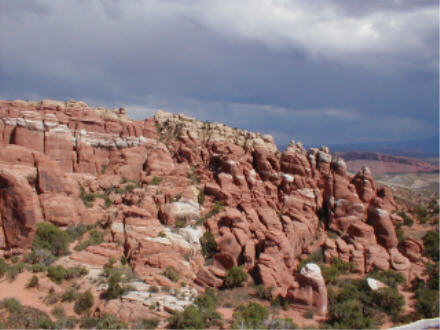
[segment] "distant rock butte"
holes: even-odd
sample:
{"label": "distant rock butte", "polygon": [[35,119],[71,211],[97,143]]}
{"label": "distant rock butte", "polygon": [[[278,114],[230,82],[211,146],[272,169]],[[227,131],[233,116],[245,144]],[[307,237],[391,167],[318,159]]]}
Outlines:
{"label": "distant rock butte", "polygon": [[[275,288],[273,293],[308,306],[314,306],[319,313],[325,314],[327,309],[327,292],[318,265],[309,265],[300,272],[296,271],[300,258],[322,246],[327,262],[336,257],[346,262],[351,261],[360,274],[376,269],[396,269],[411,280],[423,271],[422,247],[414,240],[399,245],[393,224],[403,220],[392,211],[396,208],[391,189],[376,186],[370,171],[364,167],[354,176],[348,175],[345,160],[332,157],[327,148],[305,150],[300,143],[292,142],[284,152],[278,152],[271,136],[231,128],[222,124],[199,121],[185,116],[158,111],[153,118],[137,122],[127,118],[124,109],[116,110],[88,107],[84,102],[44,100],[40,102],[0,101],[0,248],[8,252],[30,248],[37,222],[46,221],[62,226],[102,221],[110,228],[104,244],[71,254],[65,262],[86,264],[90,267],[101,268],[110,255],[119,258],[124,255],[142,280],[149,285],[178,286],[161,274],[168,267],[173,267],[187,284],[196,288],[222,286],[227,270],[236,265],[241,265],[265,286]],[[200,238],[204,231],[211,231],[217,244],[217,251],[209,265],[201,254]],[[81,196],[88,193],[105,194],[110,202],[97,198],[88,209],[81,200]],[[109,304],[115,312],[123,307]],[[327,230],[333,231],[331,237],[327,237]]]}
{"label": "distant rock butte", "polygon": [[439,168],[433,164],[415,158],[399,156],[394,156],[376,152],[364,152],[353,151],[349,152],[337,153],[338,156],[343,157],[346,162],[348,169],[352,172],[357,172],[364,166],[368,166],[372,172],[376,175],[391,173],[427,173],[438,172]]}

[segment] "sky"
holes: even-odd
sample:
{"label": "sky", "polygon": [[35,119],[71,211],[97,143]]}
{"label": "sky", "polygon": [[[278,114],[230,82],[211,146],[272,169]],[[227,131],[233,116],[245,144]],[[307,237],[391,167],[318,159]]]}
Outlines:
{"label": "sky", "polygon": [[433,0],[137,0],[0,0],[0,99],[31,99],[83,100],[92,106],[125,107],[129,116],[139,120],[152,116],[157,109],[184,114],[203,120],[223,122],[231,126],[273,135],[278,146],[288,144],[291,139],[310,145],[387,141],[401,141],[427,137],[439,133],[439,1]]}

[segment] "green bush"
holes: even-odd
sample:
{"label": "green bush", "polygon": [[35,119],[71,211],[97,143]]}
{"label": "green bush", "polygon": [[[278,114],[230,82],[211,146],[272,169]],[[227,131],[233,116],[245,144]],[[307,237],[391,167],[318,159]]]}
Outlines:
{"label": "green bush", "polygon": [[88,246],[97,245],[101,244],[104,240],[104,233],[101,231],[96,230],[92,230],[89,234],[89,238],[86,240],[77,245],[75,248],[76,251],[81,251],[87,248]]}
{"label": "green bush", "polygon": [[33,264],[31,269],[33,273],[43,272],[47,270],[47,269],[43,264],[39,263],[34,263],[36,264]]}
{"label": "green bush", "polygon": [[29,328],[38,329],[51,329],[54,325],[47,314],[37,309],[31,307],[23,306],[16,300],[12,298],[8,298],[6,302],[6,306],[2,303],[6,301],[5,300],[0,304],[5,307],[9,309],[9,315],[3,319],[4,323],[4,327],[8,329],[10,328],[23,329]]}
{"label": "green bush", "polygon": [[9,268],[8,264],[6,262],[3,258],[0,258],[0,278],[5,274],[6,274]]}
{"label": "green bush", "polygon": [[435,290],[431,290],[427,288],[421,288],[416,291],[416,302],[415,307],[418,313],[424,318],[430,318],[439,317],[439,293]]}
{"label": "green bush", "polygon": [[32,288],[38,286],[39,282],[39,280],[37,276],[35,275],[33,275],[31,279],[29,281],[26,286],[28,288]]}
{"label": "green bush", "polygon": [[51,252],[55,256],[61,256],[69,254],[68,245],[70,239],[68,234],[64,231],[60,230],[57,226],[47,222],[43,222],[38,224],[37,223],[37,228],[32,245],[33,249],[45,249]]}
{"label": "green bush", "polygon": [[206,324],[205,324],[203,316],[195,306],[187,306],[183,312],[177,312],[171,315],[172,316],[168,319],[168,323],[167,327],[171,329],[202,329],[206,328]]}
{"label": "green bush", "polygon": [[149,184],[152,185],[159,185],[161,183],[162,179],[163,178],[154,176]]}
{"label": "green bush", "polygon": [[52,253],[52,252],[46,249],[35,248],[30,254],[29,254],[24,257],[24,262],[32,264],[40,264],[46,267],[48,266],[56,260],[56,258]]}
{"label": "green bush", "polygon": [[58,320],[66,318],[66,314],[64,308],[60,306],[56,306],[58,307],[53,308],[51,312],[52,315]]}
{"label": "green bush", "polygon": [[281,318],[277,318],[272,320],[268,328],[269,329],[297,329],[299,328],[297,324],[293,322],[294,321],[290,318],[280,319]]}
{"label": "green bush", "polygon": [[412,218],[408,216],[408,215],[405,211],[401,211],[397,214],[404,220],[403,224],[410,227],[414,224],[414,222]]}
{"label": "green bush", "polygon": [[405,303],[404,297],[399,293],[397,289],[389,287],[383,287],[385,288],[380,288],[371,292],[372,302],[381,309],[381,310],[390,315],[398,315],[400,314]]}
{"label": "green bush", "polygon": [[228,270],[224,283],[225,287],[230,288],[242,286],[243,283],[247,280],[248,276],[245,270],[240,266],[234,266],[229,270]]}
{"label": "green bush", "polygon": [[17,312],[21,311],[23,307],[19,301],[17,299],[13,298],[6,298],[0,302],[0,305],[7,309],[11,312]]}
{"label": "green bush", "polygon": [[395,271],[391,270],[385,271],[377,271],[377,270],[370,274],[370,278],[371,277],[380,281],[394,288],[396,288],[398,285],[406,282],[406,278],[405,277],[402,273]]}
{"label": "green bush", "polygon": [[10,266],[9,267],[7,272],[7,276],[9,280],[14,280],[18,274],[23,272],[24,270],[24,264],[22,263],[18,263]]}
{"label": "green bush", "polygon": [[78,278],[86,275],[89,273],[88,269],[83,266],[76,266],[66,269],[65,279],[68,280],[75,278]]}
{"label": "green bush", "polygon": [[439,262],[435,262],[437,263],[430,263],[426,264],[426,267],[425,274],[428,275],[427,286],[429,289],[434,290],[439,290]]}
{"label": "green bush", "polygon": [[271,301],[273,297],[272,294],[274,288],[272,287],[274,286],[268,287],[263,286],[265,285],[259,284],[254,287],[257,296],[261,299]]}
{"label": "green bush", "polygon": [[66,229],[66,233],[68,233],[71,242],[72,242],[81,238],[83,234],[87,232],[90,228],[90,226],[87,226],[83,224],[79,224],[75,226],[70,226]]}
{"label": "green bush", "polygon": [[359,329],[376,328],[376,325],[372,317],[365,315],[363,306],[355,300],[347,300],[336,304],[329,304],[329,317],[328,321],[331,326],[336,329]]}
{"label": "green bush", "polygon": [[117,274],[113,274],[109,277],[108,282],[108,287],[105,294],[106,299],[110,300],[113,299],[117,298],[122,294],[123,290],[119,283],[120,279],[121,279],[120,276],[116,275]]}
{"label": "green bush", "polygon": [[161,274],[164,276],[171,280],[171,281],[176,282],[179,280],[179,276],[178,272],[173,268],[174,267],[168,266],[164,272]]}
{"label": "green bush", "polygon": [[439,261],[439,233],[436,231],[431,230],[427,232],[423,238],[424,246],[424,255],[429,257],[433,260],[435,261]]}
{"label": "green bush", "polygon": [[94,303],[94,299],[92,294],[90,290],[88,290],[83,293],[79,295],[75,303],[74,307],[74,311],[79,315],[87,311],[92,307]]}
{"label": "green bush", "polygon": [[198,196],[198,202],[201,207],[204,204],[205,200],[205,194],[204,190],[200,190]]}
{"label": "green bush", "polygon": [[62,282],[66,277],[67,272],[65,268],[63,266],[59,265],[57,266],[49,266],[47,272],[47,276],[54,282],[58,284]]}
{"label": "green bush", "polygon": [[128,325],[118,320],[114,315],[108,314],[104,314],[99,317],[100,318],[94,317],[88,317],[84,318],[80,324],[80,327],[84,329],[127,329]]}
{"label": "green bush", "polygon": [[217,250],[217,245],[214,237],[212,233],[207,231],[203,235],[200,239],[200,242],[203,256],[207,259],[212,258],[215,254]]}
{"label": "green bush", "polygon": [[269,312],[267,308],[255,302],[252,302],[247,305],[241,305],[236,308],[233,314],[234,320],[232,324],[232,328],[239,328],[258,329],[265,328],[264,323],[268,316],[269,316]]}
{"label": "green bush", "polygon": [[160,322],[160,319],[158,318],[148,318],[150,319],[145,319],[137,320],[135,321],[132,327],[134,329],[156,329]]}
{"label": "green bush", "polygon": [[396,235],[399,242],[400,243],[402,243],[405,239],[406,238],[403,231],[401,227],[402,227],[402,224],[400,223],[399,222],[396,226]]}
{"label": "green bush", "polygon": [[158,293],[160,291],[158,287],[154,285],[153,285],[149,287],[148,292],[153,293]]}
{"label": "green bush", "polygon": [[76,289],[72,287],[67,289],[66,290],[63,294],[61,298],[61,301],[64,302],[71,302],[75,301],[78,297],[78,293]]}

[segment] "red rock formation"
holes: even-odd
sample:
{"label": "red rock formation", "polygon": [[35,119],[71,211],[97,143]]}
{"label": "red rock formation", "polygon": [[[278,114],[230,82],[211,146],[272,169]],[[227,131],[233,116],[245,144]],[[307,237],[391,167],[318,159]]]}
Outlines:
{"label": "red rock formation", "polygon": [[[322,243],[327,261],[337,257],[346,262],[352,261],[360,274],[375,268],[394,269],[406,274],[422,251],[410,241],[398,247],[391,212],[396,207],[390,190],[376,187],[368,169],[363,169],[353,177],[349,175],[343,159],[333,159],[326,147],[307,151],[298,143],[292,143],[285,152],[279,153],[271,137],[230,128],[221,124],[200,122],[184,116],[157,112],[154,119],[135,121],[128,119],[123,112],[89,107],[83,102],[59,102],[46,100],[41,102],[0,101],[0,211],[1,215],[0,248],[26,247],[30,245],[36,222],[44,219],[63,226],[81,223],[106,222],[111,233],[106,240],[119,246],[143,280],[149,283],[165,283],[170,286],[175,285],[162,275],[165,268],[172,267],[188,282],[206,286],[220,287],[228,270],[235,265],[241,265],[267,287],[274,286],[274,294],[315,305],[322,314],[326,311],[326,286],[312,275],[311,280],[298,280],[296,269],[300,257]],[[198,243],[203,229],[214,235],[218,247],[212,265],[205,265]],[[108,256],[109,246],[98,249],[88,249],[74,256],[78,260],[90,259],[100,266]],[[87,209],[80,198],[92,193],[96,200]],[[326,239],[325,231],[329,228],[338,235],[337,239]],[[196,225],[194,231],[188,227],[170,230],[170,226]],[[22,174],[19,178],[14,174],[18,165]]]}

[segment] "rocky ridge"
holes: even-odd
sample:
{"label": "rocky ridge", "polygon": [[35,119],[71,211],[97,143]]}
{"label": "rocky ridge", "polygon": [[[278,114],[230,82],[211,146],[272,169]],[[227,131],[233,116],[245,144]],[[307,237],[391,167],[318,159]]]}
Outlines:
{"label": "rocky ridge", "polygon": [[[40,102],[0,101],[0,248],[7,254],[21,253],[30,248],[37,223],[47,221],[60,226],[99,223],[108,229],[105,242],[63,258],[60,263],[77,263],[101,270],[111,255],[119,259],[124,256],[143,284],[178,287],[162,273],[169,267],[176,270],[185,284],[198,290],[204,287],[222,287],[227,272],[232,266],[241,265],[258,282],[274,289],[273,295],[285,297],[291,302],[315,307],[318,313],[326,314],[327,294],[320,270],[312,265],[296,272],[300,259],[322,246],[327,261],[337,258],[354,264],[356,271],[362,274],[374,269],[397,270],[411,280],[423,272],[422,244],[410,239],[399,245],[393,224],[404,221],[393,212],[396,206],[391,189],[377,186],[369,170],[365,167],[353,176],[348,175],[344,159],[332,157],[327,148],[305,150],[300,143],[292,142],[284,152],[279,152],[270,136],[230,128],[222,124],[203,122],[185,116],[158,111],[152,119],[134,121],[127,118],[123,109],[115,110],[88,107],[84,102],[44,100]],[[135,295],[100,307],[127,319],[132,312],[120,312],[145,298]],[[213,234],[217,247],[211,263],[205,261],[199,239],[208,231]],[[86,196],[100,196],[90,203],[84,202]]]}

